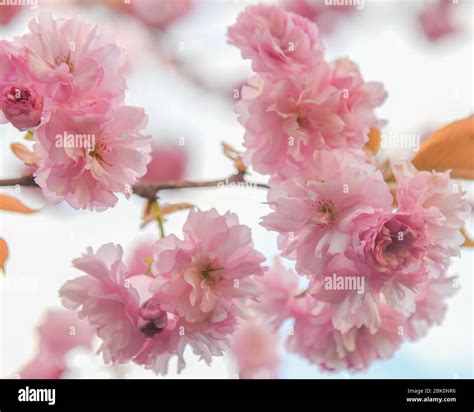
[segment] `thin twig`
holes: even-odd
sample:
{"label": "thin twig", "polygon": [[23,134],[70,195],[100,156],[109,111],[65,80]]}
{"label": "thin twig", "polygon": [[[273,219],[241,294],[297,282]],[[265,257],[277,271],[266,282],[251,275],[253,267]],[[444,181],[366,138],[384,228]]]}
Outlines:
{"label": "thin twig", "polygon": [[37,185],[32,175],[26,175],[28,176],[23,176],[18,178],[4,179],[0,180],[0,186],[26,186],[33,187],[37,186]]}
{"label": "thin twig", "polygon": [[[153,185],[149,185],[137,184],[132,187],[132,192],[136,195],[151,200],[156,199],[159,191],[166,190],[172,190],[194,188],[206,188],[222,186],[234,183],[241,183],[252,187],[268,189],[268,185],[261,183],[250,182],[245,179],[245,173],[238,173],[226,178],[207,181],[166,181]],[[9,179],[0,179],[0,186],[16,186],[16,185],[33,187],[38,186],[31,175]]]}

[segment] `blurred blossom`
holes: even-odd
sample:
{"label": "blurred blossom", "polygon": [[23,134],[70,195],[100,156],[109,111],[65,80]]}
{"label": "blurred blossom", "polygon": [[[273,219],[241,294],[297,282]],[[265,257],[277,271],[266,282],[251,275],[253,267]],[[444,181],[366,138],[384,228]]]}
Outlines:
{"label": "blurred blossom", "polygon": [[239,379],[271,379],[278,378],[278,372],[281,361],[281,357],[279,351],[280,340],[278,335],[265,323],[255,320],[247,320],[238,330],[232,339],[231,351],[237,363]]}
{"label": "blurred blossom", "polygon": [[187,152],[182,146],[171,144],[152,144],[151,160],[148,165],[146,174],[139,180],[139,183],[146,184],[153,184],[159,182],[173,180],[180,180],[184,178],[187,166],[188,156]]}
{"label": "blurred blossom", "polygon": [[23,7],[18,5],[8,5],[4,4],[6,5],[0,5],[0,26],[8,25],[15,17],[16,16],[21,13]]}
{"label": "blurred blossom", "polygon": [[119,11],[127,13],[133,16],[150,28],[160,30],[164,30],[170,25],[181,18],[186,15],[191,11],[193,4],[191,0],[134,0],[127,2],[123,0],[104,0],[104,3],[114,8]]}
{"label": "blurred blossom", "polygon": [[281,4],[286,10],[300,15],[316,23],[323,34],[330,34],[335,29],[337,21],[339,15],[351,13],[356,10],[359,10],[356,5],[333,5],[329,4],[324,0],[281,0]]}
{"label": "blurred blossom", "polygon": [[19,376],[23,379],[58,379],[66,371],[65,356],[69,351],[77,347],[92,348],[93,330],[86,322],[79,320],[76,313],[66,310],[60,309],[58,310],[49,310],[46,314],[45,321],[37,328],[39,343],[38,352],[32,361],[31,361],[18,372]]}
{"label": "blurred blossom", "polygon": [[133,276],[145,274],[149,269],[151,263],[151,259],[153,254],[152,248],[154,242],[150,239],[148,240],[142,240],[136,243],[130,248],[131,252],[127,260],[127,265],[129,276]]}
{"label": "blurred blossom", "polygon": [[453,0],[438,0],[434,3],[428,3],[418,16],[418,20],[425,35],[430,41],[436,41],[446,36],[455,32],[456,28],[454,24],[452,14]]}

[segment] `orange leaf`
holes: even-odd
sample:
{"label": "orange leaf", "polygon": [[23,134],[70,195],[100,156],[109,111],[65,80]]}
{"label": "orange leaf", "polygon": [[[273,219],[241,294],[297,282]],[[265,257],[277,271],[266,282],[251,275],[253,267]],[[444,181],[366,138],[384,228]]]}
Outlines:
{"label": "orange leaf", "polygon": [[163,216],[167,214],[173,213],[181,210],[190,209],[194,207],[195,206],[189,203],[180,203],[178,204],[167,204],[161,207],[161,215]]}
{"label": "orange leaf", "polygon": [[37,160],[35,154],[28,148],[24,145],[20,143],[15,143],[11,144],[11,149],[17,158],[24,162],[25,165],[35,165]]}
{"label": "orange leaf", "polygon": [[6,242],[3,238],[0,238],[0,272],[5,272],[5,264],[8,258],[9,254],[8,246]]}
{"label": "orange leaf", "polygon": [[464,243],[463,244],[464,247],[474,247],[474,242],[470,237],[466,231],[465,229],[461,229],[461,232],[465,239]]}
{"label": "orange leaf", "polygon": [[418,170],[441,171],[452,169],[452,177],[470,179],[474,179],[474,115],[470,117],[454,122],[442,128],[434,133],[424,141],[412,162]]}
{"label": "orange leaf", "polygon": [[368,149],[375,155],[378,151],[380,149],[381,141],[381,134],[379,129],[375,128],[371,128],[368,135],[369,139],[365,146]]}
{"label": "orange leaf", "polygon": [[0,194],[0,210],[10,211],[13,212],[25,214],[30,214],[36,212],[36,210],[30,208],[24,205],[23,203],[16,199],[7,195]]}
{"label": "orange leaf", "polygon": [[245,173],[246,171],[246,167],[243,161],[242,157],[242,153],[238,151],[228,144],[224,142],[222,144],[224,155],[228,158],[234,161],[234,165],[239,173]]}

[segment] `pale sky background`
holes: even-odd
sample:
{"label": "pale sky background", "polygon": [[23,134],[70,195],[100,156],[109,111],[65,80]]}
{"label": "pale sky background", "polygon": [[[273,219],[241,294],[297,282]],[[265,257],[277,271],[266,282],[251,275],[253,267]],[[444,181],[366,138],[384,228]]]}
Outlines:
{"label": "pale sky background", "polygon": [[[243,130],[233,112],[232,90],[250,74],[250,64],[241,60],[238,50],[226,44],[226,28],[234,22],[237,14],[248,2],[240,0],[197,0],[195,10],[164,35],[152,37],[139,25],[106,9],[91,6],[73,9],[65,2],[39,1],[40,8],[51,9],[55,17],[79,14],[87,21],[114,32],[128,48],[132,67],[128,76],[129,94],[126,103],[144,107],[150,118],[147,130],[157,141],[184,138],[191,157],[188,178],[207,179],[228,176],[233,168],[220,151],[220,142],[225,141],[237,147],[242,143]],[[366,1],[364,9],[339,19],[332,35],[324,37],[328,59],[347,56],[357,62],[366,80],[382,81],[390,95],[378,113],[390,122],[383,132],[389,134],[419,134],[473,113],[473,59],[472,40],[473,2],[465,0],[455,7],[455,17],[462,28],[461,32],[436,44],[429,43],[420,34],[415,17],[422,1]],[[138,224],[144,202],[136,197],[127,202],[123,197],[115,208],[102,213],[75,211],[67,205],[49,206],[34,216],[0,214],[0,235],[7,240],[11,251],[6,278],[0,278],[0,377],[12,376],[33,355],[36,343],[34,329],[41,320],[45,309],[59,307],[57,291],[64,282],[79,275],[71,266],[71,260],[83,253],[87,246],[97,247],[112,241],[126,247],[139,237],[159,235],[155,226],[140,232]],[[463,251],[460,259],[454,260],[450,273],[460,275],[461,290],[449,301],[449,311],[442,326],[433,328],[425,339],[414,343],[406,342],[391,360],[376,362],[367,372],[360,374],[332,374],[319,372],[317,367],[294,355],[285,355],[280,377],[294,378],[473,378],[473,273],[474,251]],[[199,189],[163,194],[164,201],[190,202],[204,209],[215,207],[221,212],[232,210],[239,215],[241,222],[252,228],[255,246],[270,260],[277,254],[276,236],[258,225],[259,218],[268,212],[263,191],[231,191],[219,189]],[[114,376],[99,358],[79,350],[69,355],[70,377],[107,377]],[[193,72],[218,93],[206,93],[161,64],[153,52],[156,47],[162,47],[177,55]],[[188,366],[180,376],[186,378],[228,378],[234,376],[229,358],[216,358],[210,368],[188,353]],[[9,150],[10,143],[21,140],[21,133],[9,126],[0,126],[0,176],[7,177],[19,176],[20,166]],[[26,24],[38,11],[28,10],[10,26],[2,29],[1,39],[27,32]],[[2,193],[14,194],[32,206],[43,206],[41,198],[24,190],[16,195],[14,189],[2,189]],[[187,213],[171,216],[166,228],[167,233],[179,233]],[[131,377],[154,377],[153,373],[128,365],[121,371]],[[168,377],[178,377],[173,361]],[[396,158],[403,155],[390,148],[390,156]],[[253,174],[253,179],[263,181],[263,177]],[[468,229],[474,234],[472,220]]]}

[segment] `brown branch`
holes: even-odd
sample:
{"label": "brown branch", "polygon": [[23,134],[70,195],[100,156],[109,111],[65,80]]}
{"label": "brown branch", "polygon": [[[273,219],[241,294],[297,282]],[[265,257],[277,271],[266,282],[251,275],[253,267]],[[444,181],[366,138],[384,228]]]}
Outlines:
{"label": "brown branch", "polygon": [[[152,185],[147,185],[137,184],[132,187],[132,192],[138,196],[151,200],[156,199],[159,191],[166,190],[170,190],[194,188],[206,188],[222,186],[230,184],[241,183],[253,187],[267,189],[269,186],[265,184],[261,183],[248,182],[245,178],[245,173],[238,173],[227,178],[207,181],[167,181]],[[14,186],[18,185],[28,187],[33,187],[38,186],[31,175],[18,178],[6,179],[0,179],[0,186]]]}
{"label": "brown branch", "polygon": [[33,187],[37,186],[37,185],[32,175],[29,175],[17,178],[5,179],[0,180],[0,186],[18,186],[16,185],[27,187]]}
{"label": "brown branch", "polygon": [[153,199],[157,197],[157,193],[162,190],[170,190],[194,188],[206,188],[222,186],[230,184],[240,183],[259,188],[268,189],[269,186],[265,184],[252,182],[245,180],[245,173],[238,173],[226,178],[207,181],[171,181],[161,182],[155,185],[137,185],[133,186],[133,193],[139,196],[149,199]]}

